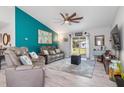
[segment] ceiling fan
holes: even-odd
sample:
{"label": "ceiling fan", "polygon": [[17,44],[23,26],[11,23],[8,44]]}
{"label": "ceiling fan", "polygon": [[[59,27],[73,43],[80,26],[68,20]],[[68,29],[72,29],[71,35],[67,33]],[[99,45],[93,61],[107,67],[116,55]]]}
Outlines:
{"label": "ceiling fan", "polygon": [[64,13],[60,13],[61,17],[62,17],[64,22],[63,23],[63,24],[67,24],[71,25],[71,23],[80,23],[80,20],[84,18],[82,17],[77,17],[75,16],[77,15],[75,11],[72,15],[67,14],[69,13],[62,14]]}

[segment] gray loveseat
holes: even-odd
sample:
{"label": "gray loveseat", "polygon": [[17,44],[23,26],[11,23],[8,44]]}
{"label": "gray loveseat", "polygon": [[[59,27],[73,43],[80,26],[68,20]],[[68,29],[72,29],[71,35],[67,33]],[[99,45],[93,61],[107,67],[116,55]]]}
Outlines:
{"label": "gray loveseat", "polygon": [[45,78],[44,79],[45,75],[45,71],[44,71],[42,63],[40,62],[43,62],[39,60],[39,62],[34,62],[33,65],[23,65],[21,64],[19,59],[19,55],[23,55],[28,53],[24,50],[24,47],[23,49],[15,48],[8,48],[5,52],[5,58],[7,65],[7,67],[5,71],[6,77],[7,88],[8,87],[42,87],[44,86]]}

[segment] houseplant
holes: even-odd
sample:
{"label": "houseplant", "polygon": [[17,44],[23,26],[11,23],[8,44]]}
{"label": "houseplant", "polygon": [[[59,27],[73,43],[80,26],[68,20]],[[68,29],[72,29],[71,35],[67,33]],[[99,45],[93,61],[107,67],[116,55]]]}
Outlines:
{"label": "houseplant", "polygon": [[109,76],[110,80],[115,81],[116,81],[115,79],[115,75],[118,76],[116,75],[121,75],[120,69],[117,64],[121,63],[120,62],[120,61],[116,59],[112,59],[110,64],[109,65]]}
{"label": "houseplant", "polygon": [[123,68],[121,63],[119,63],[117,64],[121,73],[120,75],[115,75],[115,79],[118,87],[124,87],[124,75]]}

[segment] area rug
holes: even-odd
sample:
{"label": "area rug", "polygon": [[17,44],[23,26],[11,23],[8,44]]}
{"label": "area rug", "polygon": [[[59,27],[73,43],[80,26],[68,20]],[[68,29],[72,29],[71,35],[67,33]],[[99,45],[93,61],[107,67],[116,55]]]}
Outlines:
{"label": "area rug", "polygon": [[75,65],[71,64],[71,59],[69,58],[67,59],[60,60],[52,63],[51,63],[46,66],[47,67],[50,69],[53,69],[54,70],[68,72],[69,73],[78,75],[87,77],[92,78],[95,66],[95,64],[96,62],[92,60],[81,60],[81,64],[77,65]]}

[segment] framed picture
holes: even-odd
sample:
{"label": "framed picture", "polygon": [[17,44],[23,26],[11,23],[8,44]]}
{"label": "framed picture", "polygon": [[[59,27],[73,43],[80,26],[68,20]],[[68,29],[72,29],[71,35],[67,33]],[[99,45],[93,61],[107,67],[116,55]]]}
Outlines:
{"label": "framed picture", "polygon": [[78,32],[74,34],[76,35],[74,36],[83,36],[83,32]]}
{"label": "framed picture", "polygon": [[38,30],[38,43],[41,44],[52,44],[52,33],[41,30]]}
{"label": "framed picture", "polygon": [[104,35],[97,35],[99,36],[95,36],[95,46],[104,46]]}

